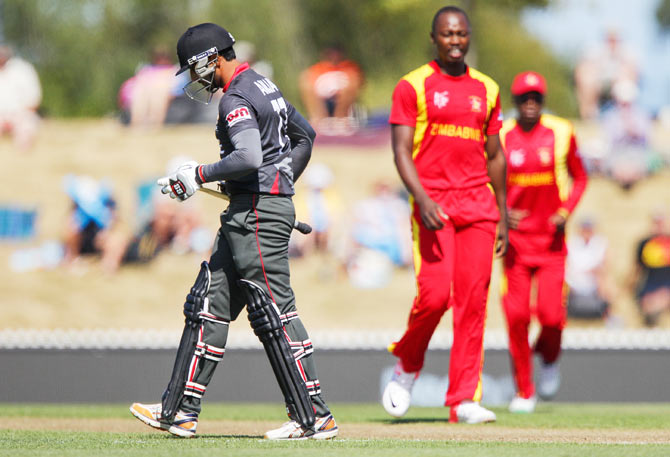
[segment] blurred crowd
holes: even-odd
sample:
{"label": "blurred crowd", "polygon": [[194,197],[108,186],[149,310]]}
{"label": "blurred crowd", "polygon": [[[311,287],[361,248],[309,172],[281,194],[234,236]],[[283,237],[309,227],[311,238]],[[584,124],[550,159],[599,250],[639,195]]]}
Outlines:
{"label": "blurred crowd", "polygon": [[584,121],[595,123],[597,127],[597,135],[582,144],[582,154],[590,173],[610,177],[624,189],[630,189],[637,182],[667,166],[669,157],[668,149],[659,147],[653,140],[654,114],[658,123],[666,129],[670,126],[664,112],[650,113],[640,104],[640,94],[644,87],[641,79],[639,65],[635,58],[639,54],[622,41],[618,30],[612,28],[607,31],[602,43],[587,49],[575,68],[575,84],[580,116]]}
{"label": "blurred crowd", "polygon": [[[92,266],[107,274],[113,274],[124,265],[149,264],[163,252],[168,251],[179,254],[195,253],[205,258],[209,252],[215,235],[203,225],[197,200],[181,204],[162,195],[153,178],[137,184],[135,214],[132,222],[121,218],[114,192],[113,182],[105,179],[98,180],[86,175],[66,175],[63,180],[63,192],[69,203],[70,209],[61,231],[61,239],[45,241],[38,246],[16,249],[9,260],[10,268],[18,273],[59,268],[74,274],[83,274]],[[183,158],[174,158],[167,167],[171,172]]]}
{"label": "blurred crowd", "polygon": [[[63,197],[71,202],[71,212],[60,239],[37,248],[18,250],[9,261],[16,271],[63,267],[76,272],[85,257],[98,259],[103,270],[112,274],[125,264],[149,263],[166,250],[180,253],[193,252],[206,255],[215,236],[202,226],[196,200],[179,205],[156,195],[152,181],[137,186],[139,223],[134,226],[120,219],[112,183],[96,181],[87,176],[65,176]],[[373,288],[387,286],[396,270],[413,267],[408,194],[385,180],[376,182],[358,201],[345,204],[337,192],[336,177],[330,168],[314,159],[303,179],[304,190],[296,195],[296,208],[315,229],[310,237],[295,233],[289,250],[295,259],[324,254],[336,259],[338,270],[354,287]],[[584,125],[592,126],[591,135],[580,142],[580,151],[590,175],[611,179],[626,190],[668,165],[669,151],[653,139],[656,123],[670,129],[665,114],[648,112],[639,102],[644,86],[634,52],[624,43],[616,30],[610,29],[600,44],[588,49],[576,65],[574,77],[579,113]],[[666,210],[653,213],[648,234],[639,241],[634,267],[626,284],[617,284],[609,273],[607,239],[598,231],[598,221],[588,216],[581,219],[568,241],[567,282],[570,288],[567,305],[569,317],[600,320],[614,325],[618,322],[611,305],[624,290],[633,291],[643,320],[649,327],[657,324],[661,315],[670,309],[670,221]],[[190,103],[182,91],[189,77],[187,72],[175,78],[177,68],[172,51],[157,46],[146,63],[139,64],[136,72],[120,86],[118,96],[120,122],[132,128],[159,128],[165,124],[213,123],[217,115],[217,98],[208,105]],[[297,85],[306,115],[321,137],[348,137],[365,130],[368,116],[360,100],[365,78],[359,64],[349,58],[341,45],[334,44],[323,49],[320,60],[302,71]],[[8,134],[19,150],[30,150],[40,125],[39,109],[42,93],[37,73],[31,64],[14,54],[10,47],[0,47],[0,134]],[[256,55],[254,44],[242,41],[235,45],[239,60],[249,62],[258,73],[272,78],[273,66]],[[4,206],[0,215],[0,236],[7,239],[9,228],[14,209]]]}
{"label": "blurred crowd", "polygon": [[40,118],[38,112],[42,97],[42,91],[38,75],[32,64],[14,54],[12,48],[0,43],[0,135],[7,134],[11,136],[17,148],[24,151],[30,149],[38,129]]}

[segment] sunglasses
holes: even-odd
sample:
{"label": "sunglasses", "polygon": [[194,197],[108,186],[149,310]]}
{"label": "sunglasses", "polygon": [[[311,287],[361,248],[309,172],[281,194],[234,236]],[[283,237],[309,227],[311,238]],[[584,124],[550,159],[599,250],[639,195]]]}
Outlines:
{"label": "sunglasses", "polygon": [[514,97],[516,104],[522,104],[530,100],[537,102],[538,104],[542,104],[544,100],[544,96],[538,92],[529,92]]}

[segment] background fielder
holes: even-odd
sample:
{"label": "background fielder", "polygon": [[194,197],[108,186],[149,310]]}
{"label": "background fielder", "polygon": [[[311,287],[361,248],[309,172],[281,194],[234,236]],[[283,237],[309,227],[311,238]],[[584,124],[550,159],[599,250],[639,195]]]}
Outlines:
{"label": "background fielder", "polygon": [[[532,374],[532,355],[528,340],[528,331],[532,310],[536,314],[542,328],[534,347],[542,359],[542,367],[539,394],[546,398],[552,397],[558,389],[558,364],[562,332],[566,319],[564,274],[567,251],[565,240],[565,223],[581,197],[587,184],[587,175],[579,155],[572,125],[567,120],[542,113],[546,84],[543,76],[534,72],[524,72],[515,77],[511,89],[518,111],[518,118],[505,121],[500,135],[508,163],[507,198],[510,227],[510,247],[504,259],[503,306],[508,325],[510,353],[518,393],[509,406],[512,412],[531,412],[535,409],[536,395]],[[531,281],[536,283],[535,307],[531,306]]]}

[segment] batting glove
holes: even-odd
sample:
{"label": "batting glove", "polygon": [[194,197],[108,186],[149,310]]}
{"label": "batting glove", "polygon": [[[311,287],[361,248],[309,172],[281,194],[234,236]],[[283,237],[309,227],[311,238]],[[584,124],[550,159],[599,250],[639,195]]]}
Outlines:
{"label": "batting glove", "polygon": [[169,194],[172,199],[176,199],[183,201],[194,195],[201,186],[201,182],[197,178],[199,164],[194,161],[189,161],[179,166],[173,174],[161,178],[157,180],[157,184],[162,187],[161,192],[164,194]]}

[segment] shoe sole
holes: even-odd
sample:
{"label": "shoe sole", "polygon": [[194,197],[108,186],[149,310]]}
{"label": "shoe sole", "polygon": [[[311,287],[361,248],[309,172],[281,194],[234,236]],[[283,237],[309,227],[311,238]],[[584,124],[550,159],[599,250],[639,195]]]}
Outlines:
{"label": "shoe sole", "polygon": [[309,436],[309,439],[322,440],[327,440],[335,438],[338,435],[339,429],[336,429],[332,430],[317,433],[313,434],[315,435]]}
{"label": "shoe sole", "polygon": [[307,440],[308,438],[307,436],[295,437],[284,437],[272,438],[265,435],[264,438],[268,440],[275,441],[286,441],[303,440]]}
{"label": "shoe sole", "polygon": [[183,438],[191,438],[195,436],[195,432],[188,431],[178,427],[174,426],[170,426],[170,427],[167,431],[172,434]]}
{"label": "shoe sole", "polygon": [[293,437],[287,438],[281,437],[275,438],[271,438],[266,435],[265,434],[264,439],[276,441],[301,440],[313,439],[318,440],[327,440],[335,438],[339,434],[339,429],[335,428],[327,431],[318,432],[308,436]]}
{"label": "shoe sole", "polygon": [[477,420],[473,421],[460,421],[459,419],[459,423],[467,424],[471,425],[487,423],[492,423],[496,421],[496,418],[492,418],[494,419]]}

